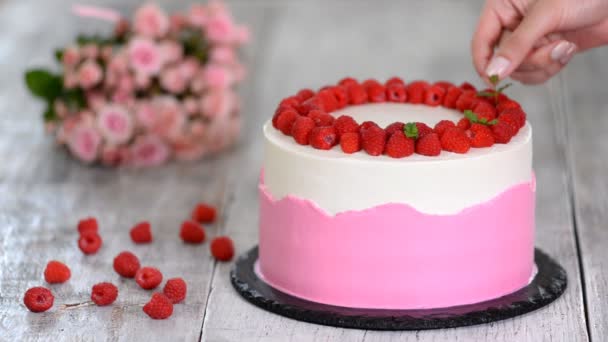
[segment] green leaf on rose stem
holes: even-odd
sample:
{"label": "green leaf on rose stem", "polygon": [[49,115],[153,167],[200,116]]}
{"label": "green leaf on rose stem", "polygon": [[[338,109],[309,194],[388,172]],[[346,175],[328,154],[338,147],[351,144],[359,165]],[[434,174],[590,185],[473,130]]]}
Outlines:
{"label": "green leaf on rose stem", "polygon": [[56,49],[55,52],[55,57],[56,61],[61,62],[62,62],[64,53],[65,50],[61,49]]}
{"label": "green leaf on rose stem", "polygon": [[490,83],[495,86],[500,82],[499,76],[496,74],[492,75],[489,78]]}
{"label": "green leaf on rose stem", "polygon": [[415,123],[411,122],[405,125],[403,129],[406,137],[416,139],[418,136],[418,129]]}
{"label": "green leaf on rose stem", "polygon": [[57,118],[57,116],[53,106],[52,103],[49,103],[46,110],[43,115],[44,121],[47,122],[55,121]]}
{"label": "green leaf on rose stem", "polygon": [[50,102],[61,94],[63,83],[61,76],[53,74],[48,71],[41,69],[34,69],[26,72],[25,77],[26,85],[33,95],[43,98]]}
{"label": "green leaf on rose stem", "polygon": [[476,114],[471,110],[465,110],[464,112],[464,116],[472,123],[476,123],[478,122],[478,118]]}
{"label": "green leaf on rose stem", "polygon": [[494,125],[498,123],[498,119],[494,119],[490,121],[489,120],[488,125]]}

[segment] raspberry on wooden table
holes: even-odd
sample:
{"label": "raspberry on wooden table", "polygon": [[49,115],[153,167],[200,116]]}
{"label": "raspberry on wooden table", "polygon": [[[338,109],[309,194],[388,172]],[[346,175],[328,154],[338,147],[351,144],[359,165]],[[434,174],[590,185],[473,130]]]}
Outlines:
{"label": "raspberry on wooden table", "polygon": [[155,319],[165,319],[171,316],[173,312],[173,304],[169,298],[161,293],[154,293],[151,298],[149,302],[144,305],[143,310],[150,318]]}
{"label": "raspberry on wooden table", "polygon": [[50,290],[46,288],[42,287],[34,287],[29,289],[25,292],[23,301],[25,305],[30,311],[35,312],[42,312],[46,311],[52,307],[54,302],[54,297]]}
{"label": "raspberry on wooden table", "polygon": [[206,203],[198,203],[193,210],[191,217],[195,222],[204,223],[212,223],[216,221],[217,211],[215,207],[210,205]]}
{"label": "raspberry on wooden table", "polygon": [[100,236],[95,232],[90,232],[82,234],[81,235],[78,241],[78,245],[81,250],[84,254],[94,254],[101,248],[102,244],[102,240]]}
{"label": "raspberry on wooden table", "polygon": [[181,278],[172,278],[167,281],[163,289],[163,293],[173,302],[171,303],[177,303],[182,301],[185,299],[187,292],[187,286],[185,281]]}
{"label": "raspberry on wooden table", "polygon": [[61,262],[54,260],[48,262],[44,271],[44,276],[45,280],[49,283],[62,283],[67,281],[71,276],[71,272],[68,266]]}
{"label": "raspberry on wooden table", "polygon": [[205,241],[205,230],[201,225],[196,222],[192,221],[186,221],[182,223],[180,233],[180,237],[184,242],[188,243],[199,244]]}
{"label": "raspberry on wooden table", "polygon": [[223,261],[228,261],[232,259],[235,253],[234,249],[234,245],[232,241],[229,237],[224,236],[220,236],[213,239],[210,246],[211,253],[216,260]]}
{"label": "raspberry on wooden table", "polygon": [[137,256],[132,253],[127,251],[123,251],[116,256],[113,261],[113,267],[116,272],[120,275],[127,278],[133,278],[136,274],[140,267],[140,262]]}
{"label": "raspberry on wooden table", "polygon": [[89,217],[79,221],[77,227],[79,234],[90,233],[97,233],[98,231],[98,223],[95,217]]}
{"label": "raspberry on wooden table", "polygon": [[151,267],[142,267],[136,272],[135,279],[137,284],[142,288],[148,290],[156,288],[162,281],[163,277],[161,272],[157,268]]}
{"label": "raspberry on wooden table", "polygon": [[102,282],[97,284],[92,287],[91,295],[91,299],[96,305],[100,306],[104,306],[112,304],[116,299],[118,295],[118,288],[111,283],[106,282]]}
{"label": "raspberry on wooden table", "polygon": [[130,230],[130,235],[133,242],[138,243],[148,243],[153,241],[153,238],[151,230],[151,226],[149,222],[145,221],[137,224]]}

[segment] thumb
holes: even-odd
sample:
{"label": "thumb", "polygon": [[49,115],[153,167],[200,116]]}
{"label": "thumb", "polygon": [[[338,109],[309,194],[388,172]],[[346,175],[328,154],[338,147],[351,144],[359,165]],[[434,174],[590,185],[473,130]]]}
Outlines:
{"label": "thumb", "polygon": [[559,19],[557,14],[558,8],[547,1],[538,1],[533,6],[528,14],[526,14],[522,21],[513,32],[512,34],[502,41],[486,69],[487,76],[498,75],[501,80],[510,75],[522,62],[533,49],[536,42],[555,29]]}

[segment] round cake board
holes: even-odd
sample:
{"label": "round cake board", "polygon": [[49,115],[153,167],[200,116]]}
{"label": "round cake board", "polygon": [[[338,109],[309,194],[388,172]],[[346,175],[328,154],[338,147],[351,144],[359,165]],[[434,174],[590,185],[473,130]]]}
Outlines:
{"label": "round cake board", "polygon": [[535,260],[537,272],[530,284],[516,292],[496,299],[474,304],[442,308],[405,310],[352,308],[334,306],[313,302],[298,298],[275,289],[258,277],[254,269],[258,258],[258,247],[254,247],[238,259],[231,273],[231,282],[239,294],[251,303],[263,309],[289,318],[312,323],[337,327],[372,330],[419,330],[449,328],[482,324],[506,319],[525,314],[543,307],[557,299],[567,288],[567,278],[565,270],[555,261],[539,249],[535,249]]}

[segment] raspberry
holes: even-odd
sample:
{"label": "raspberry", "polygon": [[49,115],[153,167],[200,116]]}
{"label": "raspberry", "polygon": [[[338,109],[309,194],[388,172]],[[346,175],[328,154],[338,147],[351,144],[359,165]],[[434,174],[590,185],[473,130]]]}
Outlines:
{"label": "raspberry", "polygon": [[407,94],[405,86],[400,84],[395,83],[386,86],[386,97],[387,101],[392,102],[394,102],[403,103],[407,101]]}
{"label": "raspberry", "polygon": [[144,305],[143,310],[150,318],[155,319],[165,319],[171,316],[173,312],[173,304],[169,298],[161,293],[154,293],[151,298],[149,302]]}
{"label": "raspberry", "polygon": [[382,85],[382,84],[376,80],[374,79],[367,79],[361,84],[366,91],[371,87],[383,86]]}
{"label": "raspberry", "polygon": [[336,119],[334,123],[334,126],[339,137],[346,133],[351,133],[358,132],[359,126],[355,120],[350,116],[346,115],[342,115]]}
{"label": "raspberry", "polygon": [[499,120],[504,121],[510,124],[513,128],[515,133],[516,132],[525,125],[526,121],[526,115],[521,108],[512,108],[510,109],[506,109],[501,112],[499,116]]}
{"label": "raspberry", "polygon": [[314,96],[315,94],[313,90],[309,89],[301,89],[296,95],[297,98],[302,102]]}
{"label": "raspberry", "polygon": [[367,92],[363,87],[363,86],[357,83],[353,83],[355,84],[349,84],[345,87],[347,87],[348,96],[350,100],[350,104],[356,105],[359,104],[367,103],[368,101],[368,97]]}
{"label": "raspberry", "polygon": [[436,133],[429,133],[422,137],[417,140],[416,145],[416,153],[427,156],[438,156],[441,152],[441,143],[439,137]]}
{"label": "raspberry", "polygon": [[520,104],[510,99],[507,98],[503,100],[499,100],[498,104],[497,104],[496,108],[498,112],[501,112],[507,109],[517,109],[521,108]]}
{"label": "raspberry", "polygon": [[361,150],[361,141],[360,136],[358,132],[348,132],[341,135],[340,144],[341,148],[344,153],[351,154],[357,152]]}
{"label": "raspberry", "polygon": [[388,89],[388,87],[393,85],[397,85],[405,87],[405,83],[401,78],[397,77],[393,77],[391,78],[385,82],[385,85]]}
{"label": "raspberry", "polygon": [[472,91],[476,93],[477,91],[476,87],[471,84],[467,82],[463,82],[459,87],[464,91]]}
{"label": "raspberry", "polygon": [[46,311],[52,307],[54,301],[54,297],[50,290],[46,288],[42,287],[34,287],[29,289],[25,292],[23,301],[25,305],[30,311],[35,312],[42,312]]}
{"label": "raspberry", "polygon": [[472,109],[473,102],[476,100],[475,93],[476,92],[470,91],[464,91],[460,96],[456,102],[455,106],[457,110],[463,112],[468,109]]}
{"label": "raspberry", "polygon": [[84,254],[94,254],[101,248],[102,244],[102,240],[100,236],[96,233],[86,233],[81,235],[78,241],[78,246]]}
{"label": "raspberry", "polygon": [[345,86],[335,86],[330,88],[329,88],[337,102],[337,108],[339,109],[343,108],[348,105],[349,102],[348,93]]}
{"label": "raspberry", "polygon": [[470,140],[462,129],[455,127],[451,127],[446,129],[440,139],[442,148],[447,151],[458,153],[462,154],[467,152],[470,148]]}
{"label": "raspberry", "polygon": [[409,156],[413,154],[415,149],[414,139],[407,138],[403,132],[394,132],[388,140],[386,144],[385,153],[389,156],[393,158],[401,158]]}
{"label": "raspberry", "polygon": [[290,135],[292,128],[293,125],[295,121],[299,115],[298,114],[295,110],[283,110],[279,115],[277,119],[277,127],[282,133],[286,135]]}
{"label": "raspberry", "polygon": [[446,92],[444,88],[439,85],[434,85],[427,89],[425,96],[424,103],[429,106],[438,106],[443,103],[444,98]]}
{"label": "raspberry", "polygon": [[386,127],[385,130],[387,134],[387,136],[391,136],[396,132],[403,132],[405,124],[401,122],[394,122]]}
{"label": "raspberry", "polygon": [[447,92],[448,89],[455,86],[450,82],[448,81],[438,81],[434,83],[434,86],[438,86],[442,88]]}
{"label": "raspberry", "polygon": [[205,230],[201,225],[196,222],[192,221],[184,221],[181,226],[180,236],[183,241],[187,243],[199,244],[205,241]]}
{"label": "raspberry", "polygon": [[77,227],[79,234],[92,233],[97,233],[98,231],[98,223],[95,217],[90,217],[79,221]]}
{"label": "raspberry", "polygon": [[489,147],[493,145],[495,141],[494,136],[492,135],[492,131],[488,126],[480,124],[476,123],[472,124],[470,129],[471,137],[471,146],[478,148],[485,147]]}
{"label": "raspberry", "polygon": [[284,107],[297,108],[298,105],[299,107],[300,101],[296,96],[291,96],[286,98],[285,98],[279,103],[279,107]]}
{"label": "raspberry", "polygon": [[341,80],[340,80],[338,84],[342,86],[348,87],[350,85],[354,84],[358,84],[358,81],[355,79],[351,77],[347,77]]}
{"label": "raspberry", "polygon": [[359,130],[359,131],[362,135],[364,132],[372,127],[380,128],[375,122],[371,121],[365,121],[360,125]]}
{"label": "raspberry", "polygon": [[292,128],[292,135],[297,143],[301,145],[308,145],[309,141],[310,133],[315,126],[316,126],[314,120],[309,117],[300,116],[295,122]]}
{"label": "raspberry", "polygon": [[145,221],[137,224],[130,230],[130,235],[133,242],[138,243],[148,243],[153,241],[153,238],[151,230],[151,226],[149,222]]}
{"label": "raspberry", "polygon": [[48,262],[44,271],[44,277],[47,283],[62,283],[68,281],[71,275],[71,272],[67,265],[58,261],[53,260]]}
{"label": "raspberry", "polygon": [[324,127],[317,127],[312,130],[310,136],[310,143],[313,148],[324,150],[328,150],[332,148],[337,142],[337,134],[335,128],[332,126],[326,126]]}
{"label": "raspberry", "polygon": [[147,290],[156,288],[162,281],[163,276],[161,272],[157,268],[151,267],[142,267],[136,272],[135,276],[135,280],[138,285],[142,288]]}
{"label": "raspberry", "polygon": [[312,119],[314,122],[316,126],[331,126],[335,120],[334,117],[321,110],[313,110],[308,113],[308,117]]}
{"label": "raspberry", "polygon": [[466,130],[470,128],[470,123],[469,119],[465,118],[461,118],[456,125],[457,127],[461,129]]}
{"label": "raspberry", "polygon": [[177,303],[182,301],[185,299],[187,291],[187,286],[185,281],[181,278],[172,278],[167,281],[163,289],[163,292],[166,297],[170,299],[172,303]]}
{"label": "raspberry", "polygon": [[455,127],[456,126],[452,121],[446,120],[441,120],[436,124],[434,128],[434,132],[438,134],[439,137],[441,137],[445,131],[446,129]]}
{"label": "raspberry", "polygon": [[338,102],[333,92],[329,87],[318,92],[317,97],[321,98],[322,108],[327,112],[331,112],[337,109],[338,109]]}
{"label": "raspberry", "polygon": [[492,126],[492,132],[496,143],[505,144],[509,142],[514,134],[512,127],[506,122],[502,121],[500,119],[496,124]]}
{"label": "raspberry", "polygon": [[140,267],[140,262],[136,255],[132,253],[127,251],[123,251],[116,256],[113,261],[113,268],[120,276],[128,278],[133,278],[136,274]]}
{"label": "raspberry", "polygon": [[362,144],[362,148],[369,154],[373,156],[381,155],[384,151],[385,146],[386,142],[386,132],[382,129],[377,126],[370,125],[370,127],[361,131]]}
{"label": "raspberry", "polygon": [[444,98],[443,105],[444,107],[454,109],[456,108],[456,102],[463,92],[464,91],[460,88],[456,87],[450,87],[449,89],[448,87],[446,94]]}
{"label": "raspberry", "polygon": [[318,94],[301,103],[298,107],[298,112],[302,115],[306,115],[312,110],[324,110],[324,106]]}
{"label": "raspberry", "polygon": [[220,236],[213,239],[210,245],[210,249],[211,253],[216,260],[223,261],[228,261],[232,259],[234,255],[234,246],[232,240],[228,237],[224,236]]}
{"label": "raspberry", "polygon": [[272,118],[272,123],[274,128],[278,129],[278,127],[277,122],[280,115],[283,111],[290,110],[290,111],[295,109],[292,108],[282,107],[277,107],[274,114]]}
{"label": "raspberry", "polygon": [[418,130],[418,138],[420,138],[428,134],[433,133],[433,129],[424,123],[418,122],[415,123]]}
{"label": "raspberry", "polygon": [[97,284],[92,287],[91,299],[96,305],[101,306],[106,306],[112,304],[116,299],[118,295],[118,288],[111,283],[106,282],[102,282]]}
{"label": "raspberry", "polygon": [[370,102],[376,103],[385,102],[386,100],[386,91],[385,87],[380,84],[374,83],[368,86],[366,90],[367,90],[368,98]]}
{"label": "raspberry", "polygon": [[406,87],[408,102],[415,104],[423,103],[425,99],[425,94],[428,87],[429,89],[429,84],[425,81],[414,81]]}
{"label": "raspberry", "polygon": [[198,203],[193,210],[191,217],[193,221],[201,223],[213,223],[216,219],[217,213],[216,208],[208,204],[204,203]]}
{"label": "raspberry", "polygon": [[473,109],[473,111],[477,116],[480,120],[485,118],[488,122],[496,118],[496,110],[494,106],[488,102],[483,100],[477,103]]}

